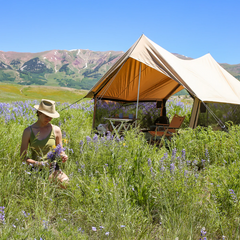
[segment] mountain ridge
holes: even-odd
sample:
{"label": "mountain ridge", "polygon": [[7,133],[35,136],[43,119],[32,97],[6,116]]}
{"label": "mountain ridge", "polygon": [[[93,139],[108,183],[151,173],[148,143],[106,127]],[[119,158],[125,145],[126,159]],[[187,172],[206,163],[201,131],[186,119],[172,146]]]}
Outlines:
{"label": "mountain ridge", "polygon": [[[123,51],[94,51],[86,49],[58,50],[55,49],[46,51],[34,53],[7,51],[9,52],[0,51],[0,82],[10,82],[25,85],[30,85],[34,84],[36,85],[55,86],[66,87],[89,90],[124,53]],[[240,64],[234,64],[222,63],[224,64],[219,64],[235,77],[240,80]],[[194,59],[176,53],[172,53],[176,56],[182,59]]]}

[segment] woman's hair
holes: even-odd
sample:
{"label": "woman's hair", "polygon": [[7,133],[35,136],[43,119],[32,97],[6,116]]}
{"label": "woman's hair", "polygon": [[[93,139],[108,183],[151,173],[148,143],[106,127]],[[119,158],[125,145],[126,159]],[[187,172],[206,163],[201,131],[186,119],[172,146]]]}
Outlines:
{"label": "woman's hair", "polygon": [[37,117],[39,117],[39,113],[41,112],[37,111],[36,113]]}

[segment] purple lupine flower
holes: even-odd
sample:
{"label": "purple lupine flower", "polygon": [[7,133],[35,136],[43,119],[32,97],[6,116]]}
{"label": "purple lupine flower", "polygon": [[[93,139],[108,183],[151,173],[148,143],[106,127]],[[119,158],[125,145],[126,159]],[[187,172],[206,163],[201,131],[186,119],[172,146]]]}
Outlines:
{"label": "purple lupine flower", "polygon": [[1,223],[5,224],[5,212],[4,211],[5,207],[3,206],[1,207],[0,208],[0,223],[3,222]]}
{"label": "purple lupine flower", "polygon": [[47,158],[52,161],[59,157],[61,156],[59,155],[63,152],[61,151],[64,151],[64,147],[63,149],[62,147],[59,143],[54,149],[47,154]]}
{"label": "purple lupine flower", "polygon": [[237,202],[237,197],[233,189],[229,189],[230,194],[232,198],[234,201],[235,202]]}
{"label": "purple lupine flower", "polygon": [[172,160],[174,160],[176,156],[177,149],[175,147],[172,151]]}
{"label": "purple lupine flower", "polygon": [[174,163],[171,163],[170,166],[170,170],[173,174],[175,167]]}
{"label": "purple lupine flower", "polygon": [[184,148],[182,151],[182,159],[185,160],[185,158],[186,152]]}
{"label": "purple lupine flower", "polygon": [[91,141],[91,137],[87,136],[86,137],[87,142],[90,142]]}
{"label": "purple lupine flower", "polygon": [[165,154],[164,152],[164,155],[161,159],[162,161],[166,159],[167,159],[168,155],[167,151]]}
{"label": "purple lupine flower", "polygon": [[98,135],[96,133],[93,137],[93,141],[96,142],[98,139]]}
{"label": "purple lupine flower", "polygon": [[204,226],[201,230],[201,236],[205,236],[207,232],[206,231]]}
{"label": "purple lupine flower", "polygon": [[152,162],[150,158],[148,158],[148,165],[151,166],[151,162]]}

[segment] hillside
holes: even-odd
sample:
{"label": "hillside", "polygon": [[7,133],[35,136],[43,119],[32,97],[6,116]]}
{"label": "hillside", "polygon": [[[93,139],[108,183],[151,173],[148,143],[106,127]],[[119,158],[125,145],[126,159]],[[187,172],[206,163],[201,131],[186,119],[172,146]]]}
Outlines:
{"label": "hillside", "polygon": [[[0,82],[7,83],[11,83],[23,85],[35,85],[56,86],[73,88],[78,89],[84,89],[89,90],[104,74],[124,53],[121,51],[104,51],[106,52],[77,49],[72,50],[54,50],[36,53],[5,52],[0,51]],[[231,65],[226,63],[220,65],[223,67],[234,76],[240,80],[240,64]],[[182,59],[192,59],[179,54],[174,53],[174,55]]]}
{"label": "hillside", "polygon": [[62,50],[57,50],[35,53],[29,53],[7,52],[0,51],[0,82],[9,82],[24,85],[30,85],[34,84],[36,85],[57,86],[81,89],[90,89],[103,75],[118,59],[122,56],[123,52],[111,51],[102,52],[87,50],[77,49],[72,51]]}

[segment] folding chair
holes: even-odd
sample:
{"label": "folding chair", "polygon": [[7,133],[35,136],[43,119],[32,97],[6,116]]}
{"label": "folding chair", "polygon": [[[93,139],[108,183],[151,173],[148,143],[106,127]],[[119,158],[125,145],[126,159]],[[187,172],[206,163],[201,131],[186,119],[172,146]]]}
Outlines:
{"label": "folding chair", "polygon": [[150,143],[153,139],[154,142],[156,142],[160,141],[160,147],[161,147],[165,137],[170,141],[174,133],[177,133],[177,131],[181,126],[185,118],[185,116],[182,117],[175,114],[171,121],[169,125],[163,124],[157,124],[155,131],[150,131],[148,132],[152,135]]}

